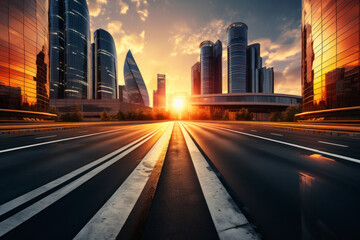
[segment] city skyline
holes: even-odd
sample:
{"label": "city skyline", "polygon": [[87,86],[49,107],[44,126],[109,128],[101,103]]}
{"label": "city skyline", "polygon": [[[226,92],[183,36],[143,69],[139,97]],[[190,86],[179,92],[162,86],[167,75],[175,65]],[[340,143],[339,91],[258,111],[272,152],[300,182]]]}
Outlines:
{"label": "city skyline", "polygon": [[[116,2],[89,0],[89,4],[91,28],[92,31],[100,27],[108,31],[114,36],[118,54],[119,66],[129,48],[133,53],[148,87],[151,101],[153,99],[152,94],[156,87],[156,73],[161,72],[166,74],[168,79],[167,90],[170,94],[176,91],[185,91],[190,92],[191,86],[191,66],[200,59],[199,43],[207,39],[214,40],[218,39],[223,42],[223,90],[227,89],[227,60],[226,46],[227,42],[226,29],[231,22],[244,21],[249,26],[249,45],[256,42],[261,44],[262,56],[264,60],[263,64],[269,67],[274,67],[275,75],[275,92],[301,95],[300,69],[301,61],[300,47],[301,33],[300,25],[301,21],[301,2],[276,1],[270,4],[265,1],[259,5],[247,2],[233,1],[207,3],[206,1],[199,1],[195,3],[187,1],[176,2],[164,1],[122,1]],[[119,67],[119,84],[123,84],[122,73],[122,68]],[[200,4],[203,9],[199,10]]]}

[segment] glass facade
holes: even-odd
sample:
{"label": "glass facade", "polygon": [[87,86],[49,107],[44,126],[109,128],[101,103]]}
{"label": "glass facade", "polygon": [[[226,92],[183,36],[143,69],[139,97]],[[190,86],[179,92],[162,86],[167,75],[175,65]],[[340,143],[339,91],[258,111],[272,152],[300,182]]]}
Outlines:
{"label": "glass facade", "polygon": [[215,44],[210,41],[203,41],[200,45],[200,72],[201,72],[200,76],[201,94],[209,94],[222,93],[222,42],[218,40]]}
{"label": "glass facade", "polygon": [[243,93],[247,91],[246,76],[246,61],[247,59],[246,54],[248,42],[248,38],[247,33],[248,28],[246,24],[238,22],[237,23],[233,23],[229,25],[227,29],[228,39],[228,45],[227,49],[228,53],[228,93]]}
{"label": "glass facade", "polygon": [[198,62],[194,64],[191,69],[191,94],[194,95],[200,95],[201,93],[201,79],[200,66],[200,62]]}
{"label": "glass facade", "polygon": [[50,22],[50,64],[51,86],[51,98],[84,99],[90,98],[92,94],[91,85],[91,62],[90,39],[90,33],[89,12],[86,0],[50,0],[49,18]]}
{"label": "glass facade", "polygon": [[49,103],[49,78],[48,27],[48,1],[44,0],[18,0],[14,1],[8,0],[1,0],[0,3],[0,108],[37,111],[47,111]]}
{"label": "glass facade", "polygon": [[260,91],[259,86],[260,81],[262,64],[262,60],[260,56],[260,45],[261,44],[258,43],[250,45],[247,48],[247,92],[259,93]]}
{"label": "glass facade", "polygon": [[360,106],[360,62],[359,64],[360,36],[360,7],[359,0],[303,0],[302,7],[302,82],[303,104],[303,111],[309,111],[347,107]]}
{"label": "glass facade", "polygon": [[205,41],[200,44],[200,54],[201,76],[201,94],[212,94],[214,91],[214,67],[213,46],[214,46],[213,42],[209,41]]}
{"label": "glass facade", "polygon": [[117,56],[115,43],[111,34],[106,31],[102,29],[95,30],[94,37],[95,46],[94,53],[95,63],[94,67],[95,71],[95,94],[94,99],[117,99],[117,90],[118,86],[117,79]]}
{"label": "glass facade", "polygon": [[127,91],[128,95],[128,99],[130,103],[134,103],[139,104],[146,106],[149,106],[149,97],[148,92],[146,86],[139,69],[132,54],[130,50],[129,50],[125,59],[124,66],[124,78]]}
{"label": "glass facade", "polygon": [[157,89],[158,90],[154,91],[154,95],[153,100],[154,100],[153,105],[154,107],[161,108],[166,108],[166,75],[164,74],[158,74],[157,77]]}

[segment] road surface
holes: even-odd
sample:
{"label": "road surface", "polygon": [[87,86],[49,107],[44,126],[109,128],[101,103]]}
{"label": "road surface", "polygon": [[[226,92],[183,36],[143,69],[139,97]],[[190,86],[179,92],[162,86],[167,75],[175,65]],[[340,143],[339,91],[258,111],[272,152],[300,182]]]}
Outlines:
{"label": "road surface", "polygon": [[0,136],[0,238],[7,239],[205,239],[356,239],[360,234],[360,151],[360,140],[349,137],[329,136],[287,131],[270,126],[240,123],[184,121],[91,126],[85,128],[5,135]]}

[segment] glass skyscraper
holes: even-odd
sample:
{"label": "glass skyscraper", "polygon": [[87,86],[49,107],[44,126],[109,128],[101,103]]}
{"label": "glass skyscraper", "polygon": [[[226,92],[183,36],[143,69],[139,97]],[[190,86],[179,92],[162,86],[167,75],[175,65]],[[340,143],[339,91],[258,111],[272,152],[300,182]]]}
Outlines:
{"label": "glass skyscraper", "polygon": [[84,99],[90,98],[92,94],[91,85],[91,72],[90,33],[89,12],[86,0],[50,0],[49,16],[50,36],[50,54],[51,98]]}
{"label": "glass skyscraper", "polygon": [[201,93],[201,75],[200,70],[201,72],[200,62],[198,62],[194,64],[191,69],[191,94],[194,95],[200,95]]}
{"label": "glass skyscraper", "polygon": [[106,31],[102,29],[97,29],[94,34],[94,40],[95,44],[94,49],[94,61],[95,83],[94,82],[95,91],[94,89],[95,94],[94,99],[116,99],[117,97],[118,84],[117,77],[117,56],[115,43],[111,34]]}
{"label": "glass skyscraper", "polygon": [[161,108],[165,109],[166,107],[166,75],[164,74],[157,74],[157,90],[153,92],[153,106],[157,108]]}
{"label": "glass skyscraper", "polygon": [[251,45],[250,44],[247,48],[247,92],[251,92],[256,93],[260,92],[259,87],[262,65],[262,60],[260,56],[260,46],[259,42]]}
{"label": "glass skyscraper", "polygon": [[236,22],[229,25],[227,29],[228,39],[228,44],[227,48],[228,54],[228,93],[243,93],[247,91],[246,76],[246,70],[247,72],[246,63],[247,58],[246,54],[248,42],[248,38],[247,33],[248,28],[246,24],[240,22]]}
{"label": "glass skyscraper", "polygon": [[302,85],[303,107],[303,112],[329,109],[338,110],[342,108],[360,106],[360,59],[359,55],[360,45],[360,7],[359,0],[303,0],[302,7]]}
{"label": "glass skyscraper", "polygon": [[126,56],[124,64],[124,78],[127,91],[128,95],[128,99],[130,103],[134,103],[139,104],[146,106],[149,106],[149,97],[148,92],[146,86],[139,69],[132,54],[130,50],[129,50]]}
{"label": "glass skyscraper", "polygon": [[20,110],[43,111],[47,111],[49,103],[49,80],[48,25],[48,1],[42,0],[36,0],[32,1],[24,0],[19,0],[15,1],[0,1],[0,108]]}
{"label": "glass skyscraper", "polygon": [[215,45],[212,41],[203,41],[200,45],[200,66],[201,72],[200,76],[201,94],[209,94],[222,93],[222,43],[218,40]]}

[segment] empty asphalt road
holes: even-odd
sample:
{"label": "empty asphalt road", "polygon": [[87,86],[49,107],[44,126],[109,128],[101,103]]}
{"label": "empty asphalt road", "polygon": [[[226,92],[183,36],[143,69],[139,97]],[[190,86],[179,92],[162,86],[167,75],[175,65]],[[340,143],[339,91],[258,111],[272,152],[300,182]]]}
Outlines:
{"label": "empty asphalt road", "polygon": [[349,137],[330,136],[288,131],[269,126],[241,123],[183,121],[169,122],[101,125],[61,130],[0,135],[0,238],[7,239],[212,239],[356,239],[360,234],[360,166],[360,140]]}

